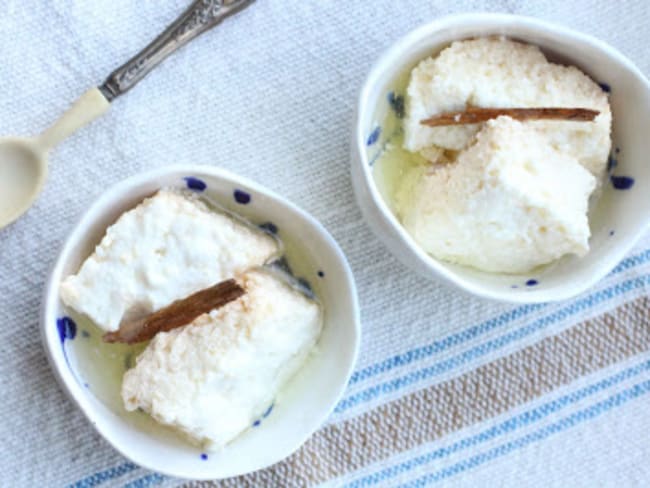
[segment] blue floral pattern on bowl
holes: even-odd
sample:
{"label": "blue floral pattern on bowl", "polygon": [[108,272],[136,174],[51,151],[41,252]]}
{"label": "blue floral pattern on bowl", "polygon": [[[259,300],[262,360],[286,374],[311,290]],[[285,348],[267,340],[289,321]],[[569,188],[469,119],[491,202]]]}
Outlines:
{"label": "blue floral pattern on bowl", "polygon": [[207,188],[207,184],[202,180],[198,178],[192,176],[188,176],[184,178],[187,188],[191,190],[199,192],[203,192]]}
{"label": "blue floral pattern on bowl", "polygon": [[250,194],[250,193],[247,192],[240,189],[235,189],[233,192],[233,197],[235,201],[239,204],[246,205],[250,203],[252,198]]}
{"label": "blue floral pattern on bowl", "polygon": [[274,407],[274,403],[272,403],[262,415],[260,418],[255,420],[252,425],[253,427],[257,427],[261,424],[262,420],[268,417],[271,413]]}

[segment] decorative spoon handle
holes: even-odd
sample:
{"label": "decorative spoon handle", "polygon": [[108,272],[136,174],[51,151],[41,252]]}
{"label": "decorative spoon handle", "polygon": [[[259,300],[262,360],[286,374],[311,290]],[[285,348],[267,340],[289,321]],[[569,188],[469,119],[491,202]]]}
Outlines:
{"label": "decorative spoon handle", "polygon": [[196,0],[191,5],[180,17],[146,47],[123,65],[110,74],[104,83],[98,88],[109,102],[130,89],[136,84],[169,55],[199,35],[213,27],[229,16],[249,6],[255,0]]}

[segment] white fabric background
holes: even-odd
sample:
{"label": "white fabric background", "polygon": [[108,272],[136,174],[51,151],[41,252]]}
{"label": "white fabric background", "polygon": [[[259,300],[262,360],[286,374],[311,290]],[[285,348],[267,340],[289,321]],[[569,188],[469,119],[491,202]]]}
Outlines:
{"label": "white fabric background", "polygon": [[[0,366],[0,486],[62,486],[124,461],[93,429],[62,392],[49,369],[40,342],[38,320],[43,281],[64,237],[86,206],[107,187],[136,172],[177,162],[219,165],[252,178],[291,199],[323,222],[340,244],[354,268],[360,293],[364,334],[359,368],[510,308],[473,299],[418,278],[397,263],[366,227],[355,204],[349,179],[348,143],[352,110],[358,90],[370,65],[392,42],[420,24],[447,13],[463,11],[494,11],[526,14],[555,21],[600,37],[630,57],[646,75],[650,72],[650,5],[647,0],[610,1],[424,0],[311,0],[259,0],[254,6],[200,38],[168,60],[134,90],[115,102],[109,113],[62,144],[51,156],[51,173],[45,191],[34,208],[18,222],[0,232],[0,322],[3,331]],[[106,75],[147,43],[187,6],[188,0],[148,1],[115,0],[3,0],[0,4],[0,134],[32,135],[46,127],[85,89],[102,81]],[[620,436],[628,435],[630,429],[621,429]],[[641,446],[650,456],[650,445]]]}

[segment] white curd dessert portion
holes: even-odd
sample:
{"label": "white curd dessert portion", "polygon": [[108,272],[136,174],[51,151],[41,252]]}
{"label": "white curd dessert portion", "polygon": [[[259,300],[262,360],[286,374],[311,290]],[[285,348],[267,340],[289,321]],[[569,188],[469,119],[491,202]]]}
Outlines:
{"label": "white curd dessert portion", "polygon": [[[436,55],[421,61],[411,72],[405,92],[406,113],[402,122],[403,134],[396,133],[394,145],[387,144],[373,168],[377,187],[393,212],[421,249],[438,259],[494,273],[525,273],[567,255],[584,256],[589,250],[589,209],[604,179],[611,146],[611,112],[607,93],[594,81],[577,68],[549,62],[538,47],[502,38],[489,37],[456,41]],[[430,126],[420,123],[445,113],[466,111],[469,107],[479,109],[524,109],[528,108],[585,109],[598,112],[593,121],[563,120],[516,120],[506,114],[483,123]]]}
{"label": "white curd dessert portion", "polygon": [[106,331],[116,331],[123,319],[156,311],[177,300],[229,278],[253,266],[261,265],[280,253],[280,243],[271,236],[225,214],[215,211],[193,195],[163,189],[123,215],[107,229],[103,238],[91,256],[86,259],[77,274],[68,277],[61,283],[60,294],[64,303],[78,312],[87,315],[97,326]]}
{"label": "white curd dessert portion", "polygon": [[486,123],[473,144],[459,154],[456,162],[431,166],[403,179],[397,195],[396,208],[405,228],[425,251],[441,259],[493,272],[520,273],[550,262],[568,253],[583,255],[587,252],[590,233],[587,216],[589,196],[596,186],[596,180],[590,172],[583,168],[575,157],[558,151],[545,137],[527,124],[503,116]]}
{"label": "white curd dessert portion", "polygon": [[549,62],[538,47],[501,38],[480,38],[455,42],[436,56],[422,61],[412,72],[407,92],[404,126],[404,147],[413,152],[419,152],[434,163],[444,150],[460,151],[467,147],[481,128],[481,124],[443,127],[428,127],[420,124],[421,120],[446,112],[464,110],[467,106],[494,108],[564,107],[593,109],[600,112],[593,122],[543,121],[530,121],[524,122],[546,136],[549,145],[564,154],[573,157],[599,179],[604,175],[611,144],[610,136],[611,114],[607,95],[598,84],[574,66],[565,66]]}
{"label": "white curd dessert portion", "polygon": [[238,281],[247,292],[241,298],[196,319],[192,323],[168,332],[158,333],[136,361],[136,366],[125,373],[122,388],[122,396],[126,409],[130,411],[141,408],[159,422],[182,431],[188,438],[210,450],[218,450],[252,425],[271,405],[278,391],[299,369],[316,343],[322,327],[320,306],[271,272],[252,270],[239,277]]}

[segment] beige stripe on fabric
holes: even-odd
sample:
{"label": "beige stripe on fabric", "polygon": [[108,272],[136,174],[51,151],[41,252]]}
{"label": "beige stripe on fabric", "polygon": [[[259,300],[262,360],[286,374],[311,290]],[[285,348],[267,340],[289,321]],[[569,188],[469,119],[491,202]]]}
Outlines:
{"label": "beige stripe on fabric", "polygon": [[400,452],[439,438],[449,433],[503,413],[516,406],[534,399],[576,379],[639,353],[650,349],[650,299],[644,297],[623,305],[612,312],[577,325],[557,335],[549,337],[531,346],[478,368],[457,378],[428,387],[376,408],[350,420],[326,426],[311,437],[300,450],[285,460],[269,468],[247,475],[220,481],[190,482],[186,487],[216,487],[309,486],[341,475]]}

